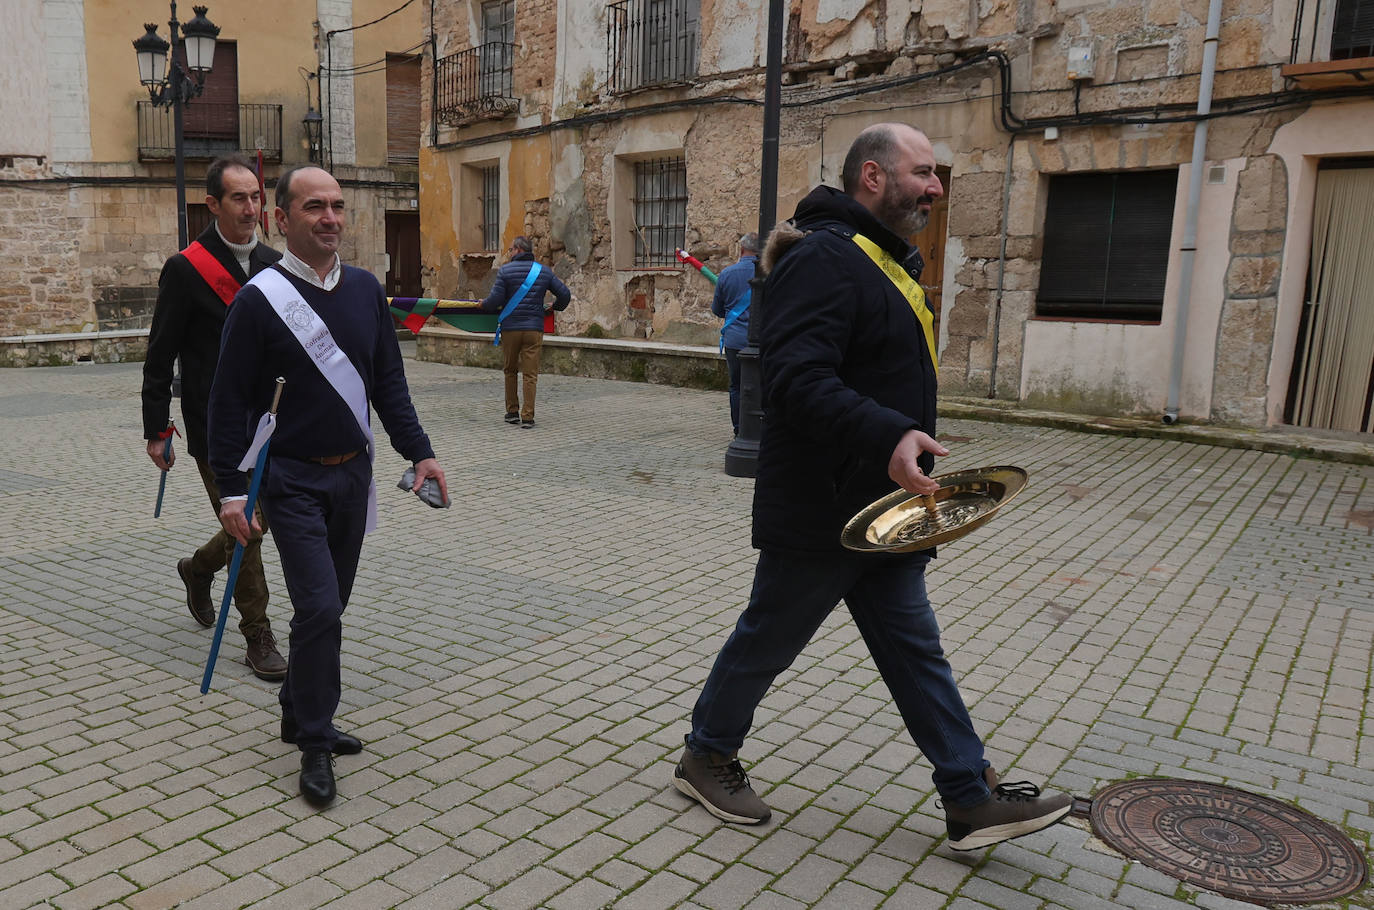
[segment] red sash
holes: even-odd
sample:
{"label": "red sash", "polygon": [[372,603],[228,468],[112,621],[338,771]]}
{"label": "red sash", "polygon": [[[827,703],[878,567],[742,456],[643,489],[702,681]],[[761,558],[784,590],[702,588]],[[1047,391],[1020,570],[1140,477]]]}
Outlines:
{"label": "red sash", "polygon": [[220,261],[215,258],[199,241],[193,241],[182,253],[197,272],[222,301],[226,306],[230,305],[241,286]]}

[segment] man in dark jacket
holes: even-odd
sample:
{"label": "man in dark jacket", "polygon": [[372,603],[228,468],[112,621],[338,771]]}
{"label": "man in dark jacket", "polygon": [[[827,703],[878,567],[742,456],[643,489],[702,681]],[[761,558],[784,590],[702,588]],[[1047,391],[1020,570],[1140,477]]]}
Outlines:
{"label": "man in dark jacket", "polygon": [[917,281],[923,263],[904,240],[925,225],[932,201],[943,194],[931,145],[923,133],[903,124],[879,124],[862,131],[848,152],[842,174],[845,192],[819,186],[800,203],[791,225],[776,229],[765,250],[767,304],[760,317],[765,424],[758,460],[753,513],[753,542],[760,552],[751,598],[711,671],[693,712],[692,730],[673,778],[675,786],[724,821],[755,824],[768,820],[770,810],[754,792],[737,757],[758,705],[777,675],[790,665],[843,597],[917,746],[934,768],[933,779],[945,810],[950,847],[963,850],[980,848],[1044,828],[1069,813],[1071,797],[1044,795],[1030,783],[1002,785],[988,762],[941,647],[939,627],[926,594],[924,572],[933,552],[873,555],[844,550],[839,541],[846,520],[897,485],[915,494],[933,493],[939,485],[928,476],[934,456],[949,454],[935,439],[936,361],[932,316]]}
{"label": "man in dark jacket", "polygon": [[[492,290],[481,306],[482,311],[499,313],[497,335],[503,350],[503,366],[505,381],[505,422],[527,428],[533,428],[536,390],[545,318],[548,312],[565,310],[570,302],[570,291],[552,270],[534,261],[530,239],[517,235],[510,248],[511,259],[499,269]],[[517,372],[523,375],[523,408],[518,390]],[[548,292],[554,293],[554,302],[545,302]]]}
{"label": "man in dark jacket", "polygon": [[[220,349],[221,331],[235,293],[249,278],[277,261],[282,255],[257,239],[256,230],[262,202],[258,180],[247,161],[238,157],[218,158],[208,167],[206,203],[215,219],[186,250],[172,256],[163,266],[145,361],[142,406],[147,454],[161,470],[169,470],[175,462],[175,452],[165,458],[174,361],[180,356],[182,371],[181,413],[188,454],[195,460],[206,491],[218,515],[221,500],[209,465],[206,428],[208,399]],[[285,678],[287,665],[277,648],[267,615],[268,593],[260,553],[260,534],[246,545],[233,598],[241,616],[240,629],[247,642],[246,662],[258,678],[277,682]],[[180,560],[176,568],[186,588],[186,604],[193,618],[204,627],[214,626],[217,617],[210,593],[214,575],[228,564],[236,542],[221,529],[191,556]]]}
{"label": "man in dark jacket", "polygon": [[749,282],[754,277],[760,244],[757,232],[748,232],[740,238],[740,260],[723,269],[718,277],[711,305],[713,314],[724,319],[721,335],[721,350],[726,357],[729,380],[729,402],[732,425],[737,435],[739,427],[739,402],[740,370],[738,354],[748,343],[749,310],[752,292]]}

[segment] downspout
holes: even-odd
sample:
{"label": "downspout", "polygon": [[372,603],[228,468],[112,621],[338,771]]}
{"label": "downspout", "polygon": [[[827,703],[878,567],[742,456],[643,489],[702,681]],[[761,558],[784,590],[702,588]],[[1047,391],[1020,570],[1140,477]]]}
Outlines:
{"label": "downspout", "polygon": [[1167,401],[1162,420],[1167,425],[1173,425],[1178,419],[1181,384],[1194,265],[1196,256],[1198,215],[1208,129],[1219,40],[1219,26],[1222,0],[1209,0],[1209,4],[1199,96],[1188,191],[1184,233],[1181,246],[1179,292]]}
{"label": "downspout", "polygon": [[998,267],[997,287],[993,317],[989,399],[997,399],[997,373],[1000,338],[1000,324],[1004,290],[1004,280],[1009,228],[1009,210],[1015,143],[1018,134],[1013,130],[1009,140],[1004,178],[1000,245]]}

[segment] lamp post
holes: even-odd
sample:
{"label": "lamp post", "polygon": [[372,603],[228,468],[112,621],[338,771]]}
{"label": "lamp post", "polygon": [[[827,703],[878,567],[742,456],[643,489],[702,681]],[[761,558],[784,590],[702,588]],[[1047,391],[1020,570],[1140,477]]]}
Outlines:
{"label": "lamp post", "polygon": [[[188,245],[184,158],[183,107],[202,92],[205,78],[212,68],[216,39],[221,29],[206,18],[207,6],[193,6],[194,18],[183,26],[178,22],[175,0],[170,1],[170,43],[158,36],[156,24],[145,24],[146,33],[134,42],[141,84],[147,87],[151,101],[156,106],[172,106],[174,127],[175,167],[179,249]],[[185,66],[176,60],[175,51],[179,43],[185,50]],[[169,64],[167,55],[169,48],[174,54]]]}
{"label": "lamp post", "polygon": [[[725,459],[725,474],[736,477],[755,477],[763,423],[761,366],[758,344],[761,313],[765,303],[760,256],[755,263],[755,275],[750,284],[752,294],[746,347],[740,350],[740,431],[727,448]],[[781,67],[783,32],[783,0],[769,0],[766,57],[764,114],[761,166],[758,237],[763,245],[776,221],[781,95]]]}

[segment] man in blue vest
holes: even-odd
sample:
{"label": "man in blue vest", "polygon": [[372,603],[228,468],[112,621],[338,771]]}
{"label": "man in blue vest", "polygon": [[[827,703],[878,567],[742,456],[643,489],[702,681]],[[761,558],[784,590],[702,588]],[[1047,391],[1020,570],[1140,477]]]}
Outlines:
{"label": "man in blue vest", "polygon": [[721,348],[726,358],[729,377],[729,397],[731,422],[737,436],[739,427],[739,396],[740,378],[739,351],[747,345],[751,291],[749,281],[754,277],[760,244],[758,234],[750,231],[740,239],[740,258],[738,262],[723,269],[718,278],[711,306],[712,312],[725,320],[721,334]]}
{"label": "man in blue vest", "polygon": [[[545,318],[548,312],[565,310],[570,302],[570,290],[551,270],[534,261],[530,239],[522,235],[515,237],[509,250],[511,259],[499,269],[491,291],[480,307],[485,312],[498,312],[497,340],[503,350],[503,368],[505,379],[505,422],[527,429],[533,428],[536,391]],[[517,382],[517,372],[523,375],[523,408]],[[551,304],[545,299],[548,292],[555,294]]]}

